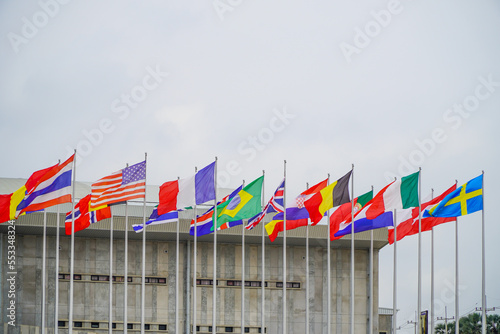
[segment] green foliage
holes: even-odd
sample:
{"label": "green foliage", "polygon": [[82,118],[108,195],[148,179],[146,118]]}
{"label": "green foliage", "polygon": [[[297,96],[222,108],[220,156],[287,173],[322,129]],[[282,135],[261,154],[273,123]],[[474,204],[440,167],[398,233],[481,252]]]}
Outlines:
{"label": "green foliage", "polygon": [[[468,315],[460,318],[459,327],[459,332],[462,334],[481,334],[482,324],[481,313],[472,313]],[[487,316],[487,334],[500,334],[500,315],[495,314]],[[445,323],[438,324],[435,328],[435,334],[455,334],[455,322],[449,322],[447,326],[447,333],[445,330]]]}

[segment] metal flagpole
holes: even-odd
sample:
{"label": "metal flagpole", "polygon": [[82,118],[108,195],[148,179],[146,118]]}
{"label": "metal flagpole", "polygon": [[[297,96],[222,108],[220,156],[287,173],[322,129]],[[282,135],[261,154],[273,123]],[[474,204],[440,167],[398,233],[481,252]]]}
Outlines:
{"label": "metal flagpole", "polygon": [[394,238],[394,247],[393,262],[394,260],[393,267],[393,320],[392,318],[393,322],[392,326],[393,328],[393,333],[396,333],[397,323],[397,287],[397,211],[395,208],[393,212]]}
{"label": "metal flagpole", "polygon": [[[242,254],[241,252],[242,259],[241,264],[242,262],[241,277],[241,333],[244,333],[244,319],[245,321],[244,312],[244,307],[245,299],[244,301],[245,291],[245,225],[242,221]],[[245,183],[244,179],[243,182],[243,188],[245,184]]]}
{"label": "metal flagpole", "polygon": [[[459,264],[458,255],[459,257],[458,248],[458,218],[456,218],[455,231],[455,334],[459,334],[459,324],[460,320],[459,307],[459,292],[458,288],[459,284]],[[457,185],[458,181],[456,181]]]}
{"label": "metal flagpole", "polygon": [[[193,290],[192,294],[193,302],[192,329],[192,333],[196,332],[197,298],[197,283],[196,279],[197,267],[197,206],[195,202],[194,211],[194,232],[193,255]],[[195,175],[197,172],[197,167],[195,167]]]}
{"label": "metal flagpole", "polygon": [[[369,334],[373,334],[373,329],[374,323],[373,318],[374,316],[373,312],[374,304],[374,293],[373,289],[374,279],[373,280],[374,270],[373,264],[374,258],[374,239],[373,230],[370,230],[370,239],[369,268],[370,272],[369,277],[369,292],[370,296],[369,305]],[[372,187],[372,194],[373,192],[373,185]]]}
{"label": "metal flagpole", "polygon": [[[309,256],[309,227],[310,221],[308,217],[307,221],[306,230],[306,305],[306,329],[305,334],[309,334],[310,310],[309,312]],[[308,183],[306,183],[306,184],[306,189],[310,188]],[[328,324],[329,326],[329,322],[328,320]],[[330,331],[327,332],[330,333]]]}
{"label": "metal flagpole", "polygon": [[46,234],[47,218],[46,209],[44,209],[43,224],[43,235],[42,248],[43,246],[42,253],[42,303],[41,308],[42,306],[41,313],[41,328],[42,334],[46,334],[46,304],[45,306],[46,298]]}
{"label": "metal flagpole", "polygon": [[421,327],[421,316],[420,318],[421,310],[421,296],[422,288],[421,265],[421,211],[421,167],[419,167],[418,188],[419,215],[418,219],[419,223],[418,244],[418,291],[417,314],[417,325],[420,330]]}
{"label": "metal flagpole", "polygon": [[[354,245],[355,244],[354,237],[355,233],[354,212],[354,203],[355,202],[351,201],[351,283],[350,310],[350,334],[354,334],[354,321],[355,303],[354,296],[355,282],[354,278],[355,272],[355,253],[354,255],[355,250]],[[351,193],[354,194],[354,164],[352,164],[351,183]]]}
{"label": "metal flagpole", "polygon": [[112,297],[112,290],[113,286],[112,283],[113,279],[112,273],[113,275],[113,231],[114,227],[113,225],[114,221],[113,217],[115,216],[111,215],[110,224],[110,238],[109,267],[109,313],[108,334],[112,334],[112,323],[113,319],[112,314],[113,310]]}
{"label": "metal flagpole", "polygon": [[[262,274],[261,279],[261,333],[265,333],[265,225],[263,220],[261,223],[262,232],[261,241],[262,246],[261,247],[261,270]],[[264,209],[264,196],[262,196],[262,209]],[[264,195],[264,182],[262,192]],[[263,169],[263,176],[265,175],[265,171]]]}
{"label": "metal flagpole", "polygon": [[[179,304],[179,252],[180,246],[179,248],[180,236],[180,220],[179,216],[177,220],[176,241],[176,265],[175,286],[175,309],[176,307],[175,316],[175,334],[179,334],[179,311],[180,313]],[[180,179],[179,177],[178,180]]]}
{"label": "metal flagpole", "polygon": [[[286,185],[284,191],[284,209],[283,232],[283,287],[282,301],[283,325],[283,334],[288,334],[287,328],[286,295],[286,240],[287,232],[286,225],[287,221],[286,212]],[[284,177],[286,181],[286,160],[284,160]]]}
{"label": "metal flagpole", "polygon": [[74,289],[74,236],[75,230],[74,226],[75,218],[75,187],[76,165],[76,149],[74,150],[73,171],[73,176],[72,187],[73,185],[72,194],[72,208],[71,231],[71,247],[70,245],[71,250],[70,257],[70,280],[69,303],[69,313],[68,334],[72,334],[73,324],[73,307],[74,297],[73,293]]}
{"label": "metal flagpole", "polygon": [[190,331],[191,325],[190,321],[191,319],[191,303],[190,305],[191,297],[191,280],[190,282],[191,274],[191,243],[189,239],[186,242],[186,283],[185,281],[186,287],[186,297],[185,304],[186,302],[185,311],[186,309],[184,328],[185,328],[184,333],[188,334],[192,332]]}
{"label": "metal flagpole", "polygon": [[59,302],[59,258],[60,236],[59,232],[60,218],[60,207],[58,204],[57,208],[56,229],[56,241],[55,268],[55,298],[54,321],[54,334],[58,334],[58,324]]}
{"label": "metal flagpole", "polygon": [[217,279],[217,224],[217,214],[218,216],[217,209],[217,156],[215,159],[215,174],[216,176],[214,180],[215,186],[216,197],[214,201],[214,213],[213,217],[214,234],[213,265],[213,290],[212,311],[212,334],[216,334],[216,317],[217,297],[216,293]]}
{"label": "metal flagpole", "polygon": [[[328,209],[327,232],[327,290],[327,333],[330,334],[331,332],[331,245],[330,236],[331,228],[329,218],[329,211]],[[307,284],[309,284],[309,264],[307,261]],[[309,312],[307,312],[307,325],[309,325]],[[306,305],[308,311],[309,309],[309,298],[307,299],[307,303]],[[328,174],[327,187],[329,184],[330,173]],[[309,328],[307,328],[306,333],[309,333]],[[310,287],[307,285],[307,289]],[[310,293],[307,293],[308,297]]]}
{"label": "metal flagpole", "polygon": [[125,244],[124,253],[124,304],[123,325],[124,333],[126,334],[128,330],[128,202],[125,202],[125,215],[124,238],[124,246]]}
{"label": "metal flagpole", "polygon": [[[430,308],[431,326],[430,334],[434,334],[434,328],[435,324],[434,315],[434,266],[434,230],[432,226],[431,231],[431,301]],[[431,189],[431,197],[433,200],[434,194],[434,189]]]}
{"label": "metal flagpole", "polygon": [[[142,246],[142,271],[141,292],[141,334],[144,334],[145,328],[145,283],[146,261],[146,204],[146,185],[145,187],[145,192],[143,204],[143,228],[142,233],[143,231]],[[147,167],[147,153],[145,153],[145,161]],[[146,177],[145,179],[145,185],[146,183]]]}
{"label": "metal flagpole", "polygon": [[486,316],[486,306],[487,308],[486,302],[485,279],[485,266],[486,268],[485,261],[485,230],[484,197],[484,169],[482,172],[483,179],[482,177],[482,196],[483,201],[482,220],[482,334],[486,334],[487,321]]}

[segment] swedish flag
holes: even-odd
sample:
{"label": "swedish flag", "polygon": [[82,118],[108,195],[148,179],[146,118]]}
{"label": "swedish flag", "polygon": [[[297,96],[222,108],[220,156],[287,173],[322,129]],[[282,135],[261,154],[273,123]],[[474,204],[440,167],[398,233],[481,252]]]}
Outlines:
{"label": "swedish flag", "polygon": [[483,175],[481,175],[471,180],[451,193],[435,206],[424,212],[423,217],[454,217],[463,216],[483,209]]}

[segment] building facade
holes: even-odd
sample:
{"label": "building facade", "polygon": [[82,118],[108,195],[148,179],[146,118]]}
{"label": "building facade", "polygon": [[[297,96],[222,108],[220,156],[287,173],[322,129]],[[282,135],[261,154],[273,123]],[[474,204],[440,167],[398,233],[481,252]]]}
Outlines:
{"label": "building facade", "polygon": [[[265,237],[265,255],[262,259],[262,227],[245,232],[245,260],[242,261],[242,228],[237,226],[217,233],[216,310],[213,309],[213,262],[214,258],[213,235],[201,236],[196,243],[196,323],[193,327],[193,290],[194,238],[189,235],[189,226],[193,211],[182,212],[179,223],[179,271],[176,273],[177,245],[177,222],[148,227],[146,232],[145,327],[147,333],[175,333],[176,313],[176,276],[179,278],[179,298],[178,323],[179,333],[212,333],[212,311],[216,313],[217,333],[261,333],[262,263],[264,259],[265,333],[282,333],[283,295],[283,248],[281,236],[273,244]],[[71,237],[64,235],[64,212],[69,210],[69,205],[61,205],[58,230],[56,208],[51,208],[46,214],[46,285],[42,285],[44,213],[38,212],[21,217],[12,224],[15,228],[15,267],[9,267],[9,223],[0,224],[1,294],[1,309],[2,327],[5,333],[40,333],[42,313],[42,290],[46,289],[46,333],[67,333],[69,324],[69,290]],[[122,332],[125,326],[130,333],[140,332],[141,312],[142,254],[142,233],[135,233],[130,225],[143,222],[143,207],[139,205],[128,205],[128,240],[127,301],[124,300],[125,278],[125,205],[113,207],[113,270],[110,276],[110,220],[102,221],[75,235],[73,333],[106,333],[109,329],[109,289],[112,289],[111,325],[116,333]],[[304,333],[306,328],[306,308],[309,308],[309,333],[327,333],[327,226],[309,227],[309,271],[306,265],[306,227],[287,232],[287,301],[287,333]],[[378,256],[380,248],[387,244],[387,231],[379,230],[373,232],[374,253],[373,296],[370,295],[370,231],[355,235],[355,333],[369,333],[369,309],[372,298],[374,307],[373,332],[379,334],[378,307]],[[351,260],[350,236],[331,243],[331,327],[333,333],[348,333],[350,328],[350,298]],[[9,325],[12,281],[7,279],[15,272],[15,326]],[[244,261],[244,306],[245,324],[241,325],[242,269]],[[59,316],[55,317],[56,276],[58,284]],[[306,300],[306,282],[309,276],[309,300]],[[127,302],[127,321],[124,325],[124,306]],[[56,247],[56,232],[60,233],[60,246]],[[59,265],[56,273],[56,252],[59,252]],[[146,216],[151,212],[153,206],[147,206]]]}

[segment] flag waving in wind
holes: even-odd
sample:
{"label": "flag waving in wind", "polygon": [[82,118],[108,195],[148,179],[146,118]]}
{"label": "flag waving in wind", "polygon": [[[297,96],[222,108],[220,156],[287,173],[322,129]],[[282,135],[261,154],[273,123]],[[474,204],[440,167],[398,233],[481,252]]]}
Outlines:
{"label": "flag waving in wind", "polygon": [[101,206],[136,199],[145,198],[145,192],[146,166],[146,161],[143,161],[114,173],[97,181],[91,185],[91,196],[90,211],[95,210]]}
{"label": "flag waving in wind", "polygon": [[73,164],[75,155],[74,154],[68,159],[62,163],[34,173],[26,183],[26,194],[24,198],[17,207],[16,217],[23,213],[41,210],[59,204],[71,202]]}
{"label": "flag waving in wind", "polygon": [[429,210],[425,210],[423,217],[456,217],[466,215],[483,209],[483,191],[482,187],[483,179],[483,175],[481,175],[469,181],[448,195],[440,202]]}
{"label": "flag waving in wind", "polygon": [[192,206],[205,203],[215,199],[215,161],[199,171],[193,176],[189,178],[166,182],[160,187],[159,198],[158,213],[161,215],[171,211],[180,210]]}
{"label": "flag waving in wind", "polygon": [[321,190],[306,201],[304,203],[311,219],[312,225],[316,225],[323,217],[326,211],[334,207],[350,202],[350,199],[348,187],[350,177],[352,173],[352,169],[344,176]]}
{"label": "flag waving in wind", "polygon": [[[108,206],[104,206],[94,211],[89,211],[90,201],[91,195],[89,194],[80,200],[75,206],[75,217],[74,221],[75,225],[74,230],[75,233],[84,229],[88,227],[92,224],[97,222],[111,217],[111,211]],[[71,235],[72,226],[71,225],[73,220],[72,217],[72,210],[66,214],[65,227],[65,231],[66,235]]]}
{"label": "flag waving in wind", "polygon": [[275,192],[271,199],[269,201],[264,208],[262,212],[249,219],[246,228],[249,230],[253,229],[257,225],[262,221],[266,214],[273,213],[283,212],[284,210],[283,199],[284,201],[284,194],[285,180],[283,180],[281,184]]}

